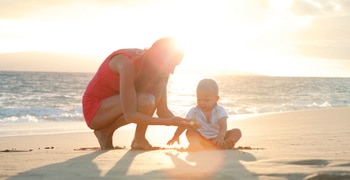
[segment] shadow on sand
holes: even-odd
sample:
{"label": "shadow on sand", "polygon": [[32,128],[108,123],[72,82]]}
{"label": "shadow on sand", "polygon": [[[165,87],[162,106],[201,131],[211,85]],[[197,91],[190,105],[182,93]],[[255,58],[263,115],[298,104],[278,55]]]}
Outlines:
{"label": "shadow on sand", "polygon": [[[135,150],[115,150],[113,151],[97,151],[61,162],[44,166],[23,172],[15,176],[10,177],[9,180],[26,179],[114,179],[203,179],[258,179],[254,173],[248,171],[241,163],[241,161],[256,161],[255,157],[248,152],[227,150],[221,151],[219,150],[195,152],[181,152],[174,150],[141,151]],[[113,159],[119,159],[115,164]]]}

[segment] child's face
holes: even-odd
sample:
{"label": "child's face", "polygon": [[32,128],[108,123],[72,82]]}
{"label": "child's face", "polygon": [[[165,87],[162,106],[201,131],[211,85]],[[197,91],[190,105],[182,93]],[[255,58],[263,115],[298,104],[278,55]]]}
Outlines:
{"label": "child's face", "polygon": [[215,93],[203,92],[199,91],[198,93],[197,91],[197,104],[200,109],[204,112],[211,111],[216,104],[219,99],[219,95],[218,97]]}

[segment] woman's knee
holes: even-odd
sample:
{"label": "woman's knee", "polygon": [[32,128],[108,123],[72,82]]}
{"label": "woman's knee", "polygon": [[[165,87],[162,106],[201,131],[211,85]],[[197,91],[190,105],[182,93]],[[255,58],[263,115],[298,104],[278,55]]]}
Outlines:
{"label": "woman's knee", "polygon": [[149,93],[142,93],[138,95],[138,101],[137,106],[138,104],[138,110],[144,112],[153,111],[155,108],[155,96]]}

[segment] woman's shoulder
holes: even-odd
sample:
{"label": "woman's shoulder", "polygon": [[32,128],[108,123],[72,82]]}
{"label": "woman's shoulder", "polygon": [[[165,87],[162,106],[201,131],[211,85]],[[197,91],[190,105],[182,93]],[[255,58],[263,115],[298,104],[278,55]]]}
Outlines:
{"label": "woman's shoulder", "polygon": [[[144,55],[144,50],[135,48],[130,48],[126,49],[120,49],[115,51],[111,54],[109,56],[106,60],[107,61],[113,61],[122,59],[125,60],[131,60],[130,62],[134,63]],[[125,61],[123,62],[127,62],[129,61]]]}
{"label": "woman's shoulder", "polygon": [[125,53],[136,56],[143,56],[145,52],[145,51],[144,49],[134,48],[128,48],[124,49],[120,49],[114,52],[119,53]]}

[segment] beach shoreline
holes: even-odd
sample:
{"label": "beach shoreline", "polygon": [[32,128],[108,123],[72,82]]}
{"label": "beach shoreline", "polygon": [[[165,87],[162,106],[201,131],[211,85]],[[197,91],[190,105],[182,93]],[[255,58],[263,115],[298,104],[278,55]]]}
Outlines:
{"label": "beach shoreline", "polygon": [[[85,133],[94,132],[86,125],[85,121],[49,121],[45,122],[26,122],[0,123],[0,137],[24,136],[39,135],[59,134],[74,133]],[[300,110],[277,112],[273,112],[245,114],[240,114],[230,115],[228,119],[228,123],[234,126],[237,121],[250,119],[259,117],[265,119],[265,117],[272,115],[286,114],[295,113],[304,113],[318,111],[324,111],[340,109],[350,109],[350,107],[334,107],[330,108],[320,108],[314,109]],[[133,124],[129,124],[118,129],[118,131],[122,130],[133,129],[137,126]]]}
{"label": "beach shoreline", "polygon": [[[228,128],[236,127],[242,130],[243,136],[236,146],[249,146],[254,149],[193,152],[185,152],[176,150],[176,148],[186,147],[187,143],[185,137],[181,136],[181,146],[172,146],[167,149],[151,151],[140,151],[130,150],[130,145],[134,132],[133,128],[119,129],[114,135],[114,145],[123,149],[108,151],[97,151],[98,143],[91,130],[87,129],[86,132],[76,132],[49,134],[23,135],[0,137],[0,151],[9,150],[9,152],[0,152],[0,157],[3,161],[0,165],[0,179],[37,179],[38,177],[46,179],[60,179],[64,178],[75,179],[98,178],[112,178],[135,179],[141,178],[150,179],[182,179],[186,178],[199,179],[220,179],[224,178],[253,179],[302,179],[328,177],[333,177],[346,179],[350,177],[350,144],[348,140],[350,133],[350,106],[341,108],[333,108],[275,113],[268,113],[250,117],[239,118],[229,121]],[[147,137],[152,145],[166,147],[166,142],[170,139],[175,128],[171,127],[152,126],[148,128]]]}

